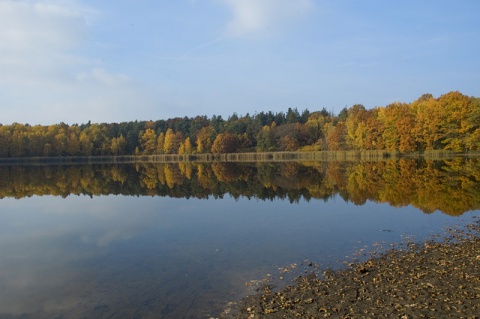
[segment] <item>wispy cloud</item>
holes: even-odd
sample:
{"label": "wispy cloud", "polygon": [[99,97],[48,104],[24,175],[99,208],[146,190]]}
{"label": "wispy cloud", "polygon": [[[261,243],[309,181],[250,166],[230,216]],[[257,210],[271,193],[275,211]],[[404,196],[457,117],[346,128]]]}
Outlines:
{"label": "wispy cloud", "polygon": [[231,9],[233,16],[227,27],[227,34],[231,36],[238,36],[242,37],[247,36],[259,37],[275,33],[277,30],[282,29],[291,23],[297,21],[306,15],[309,11],[313,10],[314,6],[313,0],[223,0]]}
{"label": "wispy cloud", "polygon": [[223,36],[215,39],[201,44],[191,49],[182,55],[178,58],[175,60],[178,62],[182,61],[189,57],[192,54],[196,52],[207,48],[213,46],[222,41],[224,37]]}
{"label": "wispy cloud", "polygon": [[15,82],[43,82],[47,73],[58,70],[74,63],[73,56],[68,52],[81,44],[86,39],[86,29],[83,14],[80,10],[65,6],[56,5],[51,2],[31,1],[0,1],[0,50],[1,54],[0,65],[0,82],[3,84]]}
{"label": "wispy cloud", "polygon": [[68,123],[85,122],[89,120],[102,121],[114,120],[119,108],[131,108],[125,103],[147,103],[133,81],[123,74],[113,74],[100,62],[96,58],[82,53],[89,45],[90,27],[99,14],[94,9],[85,6],[75,0],[0,0],[0,65],[0,83],[2,92],[2,124],[8,124],[14,122],[37,124],[51,124],[63,121]]}

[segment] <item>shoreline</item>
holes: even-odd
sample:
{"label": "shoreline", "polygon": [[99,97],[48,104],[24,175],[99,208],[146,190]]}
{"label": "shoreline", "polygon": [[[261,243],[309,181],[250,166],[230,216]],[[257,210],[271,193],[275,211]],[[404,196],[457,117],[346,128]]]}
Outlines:
{"label": "shoreline", "polygon": [[350,264],[348,268],[334,271],[326,269],[321,276],[314,273],[297,277],[294,283],[278,290],[268,285],[261,287],[258,293],[247,297],[232,305],[223,312],[220,318],[377,318],[459,318],[478,319],[480,315],[480,219],[475,218],[471,224],[461,228],[447,229],[447,235],[439,241],[430,240],[423,243],[409,243],[405,248],[388,250],[379,257],[374,257],[362,262]]}
{"label": "shoreline", "polygon": [[374,150],[352,150],[350,151],[294,151],[227,153],[178,154],[134,155],[126,155],[108,156],[104,155],[88,156],[66,156],[44,157],[0,157],[0,165],[65,165],[88,164],[124,164],[147,163],[202,163],[225,162],[237,163],[266,162],[288,162],[297,161],[301,162],[348,161],[355,162],[360,160],[377,161],[383,161],[391,159],[410,158],[420,158],[432,160],[443,160],[461,157],[468,158],[475,158],[480,157],[480,152],[459,153],[442,150],[406,153],[402,153],[394,151]]}

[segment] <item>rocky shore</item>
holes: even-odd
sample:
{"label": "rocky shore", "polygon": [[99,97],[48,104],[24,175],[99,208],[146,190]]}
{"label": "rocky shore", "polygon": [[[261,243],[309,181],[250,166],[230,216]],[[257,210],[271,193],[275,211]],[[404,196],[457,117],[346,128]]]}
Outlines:
{"label": "rocky shore", "polygon": [[328,270],[318,274],[313,273],[298,277],[294,284],[278,290],[269,285],[260,288],[257,294],[247,297],[232,306],[222,314],[222,318],[400,318],[463,318],[476,319],[480,317],[480,219],[462,229],[449,229],[444,239],[421,243],[410,243],[404,247],[387,251],[382,256],[362,262],[351,264],[346,269],[335,271]]}

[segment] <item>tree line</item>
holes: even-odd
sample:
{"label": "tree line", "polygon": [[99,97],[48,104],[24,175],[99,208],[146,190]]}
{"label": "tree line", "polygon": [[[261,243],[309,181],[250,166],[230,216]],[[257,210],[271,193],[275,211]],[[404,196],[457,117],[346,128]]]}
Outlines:
{"label": "tree line", "polygon": [[480,209],[480,189],[479,160],[459,158],[446,161],[432,161],[404,158],[399,160],[350,162],[335,162],[237,163],[198,163],[184,162],[165,164],[144,163],[119,165],[25,166],[0,166],[0,199],[6,197],[20,198],[30,196],[52,195],[57,196],[81,195],[94,196],[116,194],[135,196],[166,196],[178,198],[195,198],[206,199],[210,197],[220,198],[227,195],[237,198],[243,197],[264,200],[285,199],[293,203],[312,199],[327,200],[337,195],[356,205],[363,205],[369,200],[398,207],[412,205],[429,214],[438,210],[451,215],[460,215],[467,211]]}
{"label": "tree line", "polygon": [[450,150],[456,152],[480,150],[480,98],[466,96],[459,92],[451,92],[436,98],[426,93],[412,103],[395,102],[386,106],[367,109],[360,104],[345,108],[335,115],[325,109],[311,112],[307,108],[300,113],[297,108],[289,108],[287,112],[263,112],[241,116],[234,113],[226,119],[215,115],[210,118],[206,116],[187,117],[153,121],[137,121],[117,123],[92,123],[68,125],[63,123],[48,126],[23,124],[0,125],[0,157],[77,156],[98,156],[170,154],[220,153],[276,151],[293,151],[382,150],[396,152],[420,152],[432,150]]}

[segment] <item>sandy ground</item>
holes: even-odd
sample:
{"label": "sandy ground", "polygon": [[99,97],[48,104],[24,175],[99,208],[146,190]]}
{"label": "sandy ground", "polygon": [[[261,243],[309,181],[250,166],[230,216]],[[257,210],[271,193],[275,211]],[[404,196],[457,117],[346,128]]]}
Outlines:
{"label": "sandy ground", "polygon": [[480,220],[476,219],[471,225],[461,229],[450,229],[445,237],[439,240],[422,243],[410,243],[404,247],[387,251],[381,257],[373,258],[363,262],[351,264],[345,269],[337,271],[328,271],[318,274],[313,273],[298,277],[294,284],[278,290],[268,285],[260,288],[257,294],[245,298],[224,311],[221,318],[403,318],[480,318]]}

